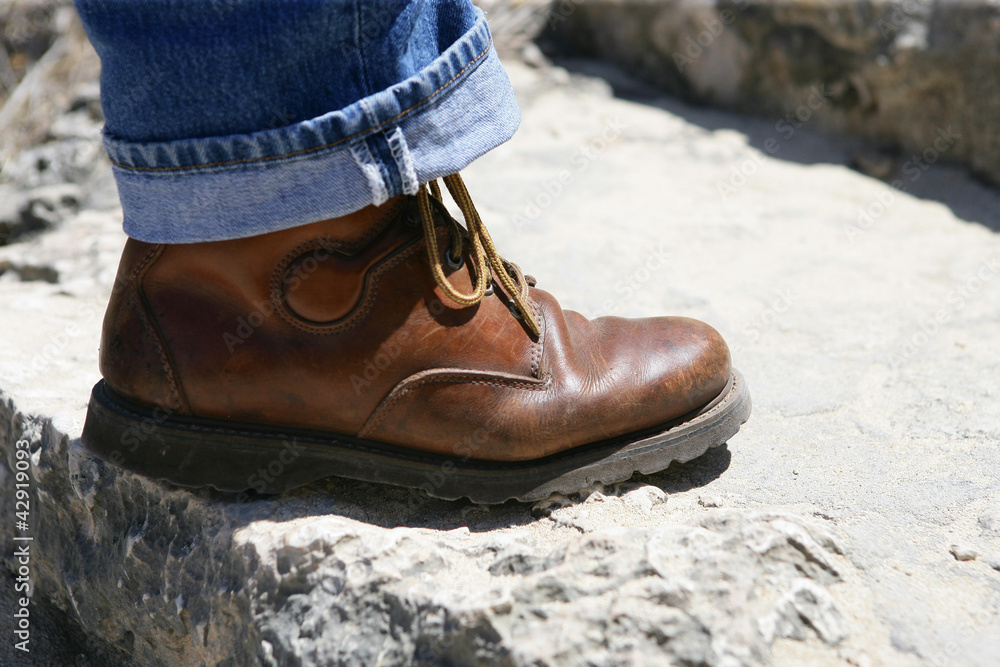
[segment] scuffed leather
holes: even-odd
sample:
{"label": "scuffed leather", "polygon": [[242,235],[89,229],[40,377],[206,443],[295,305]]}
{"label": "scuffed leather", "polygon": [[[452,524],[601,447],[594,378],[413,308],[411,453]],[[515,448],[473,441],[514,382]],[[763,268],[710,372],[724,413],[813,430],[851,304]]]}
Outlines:
{"label": "scuffed leather", "polygon": [[[398,198],[347,216],[253,238],[204,244],[155,246],[128,241],[118,277],[133,276],[134,288],[115,295],[106,318],[101,357],[106,383],[117,392],[143,405],[176,405],[197,416],[331,431],[433,452],[494,461],[528,460],[661,424],[700,408],[721,393],[730,376],[730,352],[720,335],[704,323],[684,318],[627,319],[610,317],[589,321],[575,312],[562,310],[550,294],[534,287],[530,293],[543,327],[535,340],[509,310],[502,293],[486,297],[480,304],[462,309],[443,297],[431,275],[421,228],[413,223],[412,202]],[[447,276],[458,289],[469,292],[473,283],[465,265]],[[446,229],[438,228],[442,253],[449,246]]]}
{"label": "scuffed leather", "polygon": [[158,331],[156,321],[149,315],[142,286],[146,271],[162,252],[163,247],[130,240],[126,244],[120,263],[117,276],[103,324],[99,362],[101,373],[107,383],[120,393],[140,403],[158,406],[177,413],[190,414],[189,408],[181,393],[175,369]]}

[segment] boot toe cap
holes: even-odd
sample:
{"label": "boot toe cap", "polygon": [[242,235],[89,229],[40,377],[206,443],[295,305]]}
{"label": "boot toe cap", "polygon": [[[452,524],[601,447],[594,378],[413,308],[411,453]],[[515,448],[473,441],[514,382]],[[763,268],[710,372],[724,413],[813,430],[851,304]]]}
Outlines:
{"label": "boot toe cap", "polygon": [[698,409],[715,399],[727,386],[732,372],[730,351],[723,337],[712,327],[698,320],[679,317],[665,317],[646,322],[648,327],[656,329],[655,349],[649,351],[649,376],[659,388],[660,405],[666,421]]}

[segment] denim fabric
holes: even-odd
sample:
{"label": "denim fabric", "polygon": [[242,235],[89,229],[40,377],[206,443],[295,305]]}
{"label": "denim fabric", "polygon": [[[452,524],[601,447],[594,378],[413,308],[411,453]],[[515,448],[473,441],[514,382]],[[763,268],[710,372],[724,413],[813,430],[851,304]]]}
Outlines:
{"label": "denim fabric", "polygon": [[285,0],[75,0],[89,36],[102,60],[102,100],[106,118],[105,141],[123,204],[126,234],[147,242],[196,242],[246,237],[343,215],[398,194],[413,194],[420,183],[455,172],[512,136],[520,119],[512,88],[495,52],[484,15],[467,0]]}

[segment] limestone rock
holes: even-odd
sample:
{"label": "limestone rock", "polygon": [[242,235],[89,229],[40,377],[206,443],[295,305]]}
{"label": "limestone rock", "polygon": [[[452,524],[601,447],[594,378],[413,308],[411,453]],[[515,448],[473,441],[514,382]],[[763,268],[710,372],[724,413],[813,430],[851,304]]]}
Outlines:
{"label": "limestone rock", "polygon": [[787,592],[771,614],[763,618],[761,622],[762,630],[769,636],[778,636],[802,640],[807,638],[807,628],[811,628],[827,644],[836,645],[848,635],[843,617],[828,592],[808,580],[803,579],[794,583],[792,589]]}
{"label": "limestone rock", "polygon": [[881,169],[886,180],[907,185],[931,163],[941,160],[965,164],[995,183],[1000,183],[1000,129],[994,119],[1000,114],[1000,82],[994,74],[1000,66],[1000,5],[986,1],[954,2],[947,0],[878,0],[874,2],[747,0],[577,0],[555,4],[549,26],[550,52],[608,59],[648,82],[686,98],[764,114],[774,119],[779,144],[803,125],[861,136],[902,152],[895,169]]}
{"label": "limestone rock", "polygon": [[970,547],[963,545],[951,545],[949,548],[949,553],[958,561],[972,561],[979,557],[979,553]]}
{"label": "limestone rock", "polygon": [[978,517],[978,523],[984,535],[1000,536],[1000,503],[993,503]]}
{"label": "limestone rock", "polygon": [[[0,46],[4,51],[0,58],[0,126],[5,141],[0,144],[0,176],[5,179],[21,174],[21,168],[12,164],[24,150],[48,141],[53,128],[57,134],[65,131],[74,120],[61,118],[68,111],[85,109],[87,113],[100,115],[100,107],[96,100],[96,84],[100,69],[99,58],[89,43],[71,1],[63,0],[26,0],[0,5],[0,31],[3,37]],[[81,107],[75,102],[82,91],[95,101]]]}
{"label": "limestone rock", "polygon": [[0,188],[0,194],[5,200],[0,211],[0,245],[17,242],[28,236],[51,229],[79,211],[81,195],[78,187],[69,183],[54,185],[37,187],[22,194],[15,188],[9,186]]}
{"label": "limestone rock", "polygon": [[[5,31],[9,41],[3,46],[28,64],[20,76],[12,76],[9,86],[0,85],[0,132],[6,138],[0,146],[0,247],[54,228],[80,211],[83,206],[106,208],[116,205],[116,196],[101,139],[103,120],[97,80],[100,65],[69,2],[47,0],[32,0],[0,9],[0,31]],[[0,54],[0,62],[8,60]]]}
{"label": "limestone rock", "polygon": [[534,60],[536,65],[541,63],[538,58],[544,59],[534,46],[534,40],[545,28],[549,13],[550,0],[474,0],[474,3],[486,12],[496,49],[502,56],[523,55],[528,62]]}
{"label": "limestone rock", "polygon": [[[116,647],[126,660],[147,664],[437,664],[532,665],[579,664],[600,655],[597,665],[675,662],[697,665],[754,664],[765,662],[775,636],[803,638],[812,633],[831,645],[846,635],[841,615],[825,587],[839,581],[836,541],[825,531],[798,516],[757,511],[708,513],[698,522],[639,528],[579,528],[581,510],[601,504],[650,508],[666,494],[648,487],[566,501],[552,513],[576,512],[560,524],[552,515],[524,523],[528,508],[490,510],[521,517],[522,524],[498,533],[432,529],[414,522],[408,494],[389,491],[384,512],[403,519],[396,525],[378,525],[343,513],[345,495],[368,492],[367,485],[337,481],[281,499],[250,500],[175,489],[118,470],[90,456],[50,422],[21,415],[7,399],[0,410],[2,427],[0,493],[13,496],[16,441],[31,442],[33,562],[36,592],[72,613],[85,631]],[[538,522],[548,522],[562,537],[546,546],[533,543]],[[440,519],[454,512],[457,504],[431,501],[419,513]],[[5,503],[0,510],[3,539],[9,543],[14,508]],[[774,618],[772,631],[756,620]]]}
{"label": "limestone rock", "polygon": [[716,496],[704,495],[706,496],[700,496],[698,500],[698,504],[706,508],[718,508],[723,506],[723,500]]}

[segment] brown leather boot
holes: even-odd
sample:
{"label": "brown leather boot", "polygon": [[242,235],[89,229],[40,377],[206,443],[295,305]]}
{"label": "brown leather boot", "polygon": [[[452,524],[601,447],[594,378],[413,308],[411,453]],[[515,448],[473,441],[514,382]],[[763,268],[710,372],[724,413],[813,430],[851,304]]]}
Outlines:
{"label": "brown leather boot", "polygon": [[185,486],[209,485],[226,491],[280,492],[323,477],[340,476],[423,489],[433,496],[487,502],[539,499],[553,492],[571,493],[597,481],[611,483],[691,459],[732,437],[750,414],[750,400],[742,377],[731,369],[729,350],[716,330],[689,318],[627,319],[608,317],[592,321],[564,309],[514,265],[499,257],[458,176],[444,179],[466,218],[467,229],[448,216],[436,187],[340,218],[246,239],[186,245],[154,245],[128,240],[104,325],[100,359],[103,378],[94,389],[83,434],[84,446],[119,466]]}

